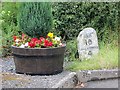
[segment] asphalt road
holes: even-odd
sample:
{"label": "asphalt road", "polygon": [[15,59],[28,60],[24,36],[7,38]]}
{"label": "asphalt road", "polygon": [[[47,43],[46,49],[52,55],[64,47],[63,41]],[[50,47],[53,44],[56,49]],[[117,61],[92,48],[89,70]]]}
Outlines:
{"label": "asphalt road", "polygon": [[87,82],[85,87],[83,88],[118,88],[118,84],[119,86],[118,81],[120,82],[118,79],[107,79],[109,80],[105,80],[95,81]]}

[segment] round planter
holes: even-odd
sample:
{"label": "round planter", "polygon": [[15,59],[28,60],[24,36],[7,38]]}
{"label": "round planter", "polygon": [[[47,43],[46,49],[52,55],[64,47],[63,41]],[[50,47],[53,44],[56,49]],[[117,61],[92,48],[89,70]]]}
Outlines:
{"label": "round planter", "polygon": [[63,70],[64,54],[66,45],[64,45],[64,46],[52,48],[25,48],[13,47],[12,45],[12,53],[14,57],[14,61],[16,69],[17,74],[18,73],[33,74],[33,75],[36,74],[47,75],[56,74],[62,72]]}

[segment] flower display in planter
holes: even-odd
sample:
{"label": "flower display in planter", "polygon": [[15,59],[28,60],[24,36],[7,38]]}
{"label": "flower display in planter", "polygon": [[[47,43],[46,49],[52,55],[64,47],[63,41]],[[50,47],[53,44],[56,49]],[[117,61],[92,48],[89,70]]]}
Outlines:
{"label": "flower display in planter", "polygon": [[24,33],[20,36],[13,36],[14,42],[12,46],[12,53],[14,57],[14,61],[17,73],[34,74],[40,74],[45,75],[56,74],[62,72],[63,70],[64,56],[66,44],[62,44],[61,38],[54,35],[55,34],[49,31],[52,31],[53,27],[52,9],[51,4],[50,2],[27,2],[25,3],[21,3],[19,8],[18,21],[18,26],[20,30],[20,31]]}
{"label": "flower display in planter", "polygon": [[38,38],[32,38],[26,35],[27,34],[22,34],[21,37],[15,36],[13,36],[13,40],[14,40],[13,46],[19,47],[22,48],[47,48],[58,47],[63,45],[61,41],[61,38],[56,36],[54,36],[54,34],[50,32],[50,33],[47,34],[46,38],[42,37]]}

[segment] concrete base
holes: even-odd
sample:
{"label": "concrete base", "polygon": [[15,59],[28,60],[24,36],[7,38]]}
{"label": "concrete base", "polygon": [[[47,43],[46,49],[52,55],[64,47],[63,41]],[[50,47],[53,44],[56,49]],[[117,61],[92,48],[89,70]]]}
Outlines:
{"label": "concrete base", "polygon": [[112,69],[114,70],[92,70],[78,71],[77,73],[78,81],[83,82],[92,81],[97,80],[108,79],[112,78],[116,78],[120,77],[119,73],[118,75],[119,72],[118,71],[120,70],[116,69]]}
{"label": "concrete base", "polygon": [[7,73],[3,72],[2,75],[2,88],[71,88],[76,87],[74,86],[78,83],[77,79],[78,80],[76,76],[76,73],[67,71],[63,71],[62,73],[55,75],[45,76],[41,76],[39,75],[33,76],[21,74],[11,73]]}

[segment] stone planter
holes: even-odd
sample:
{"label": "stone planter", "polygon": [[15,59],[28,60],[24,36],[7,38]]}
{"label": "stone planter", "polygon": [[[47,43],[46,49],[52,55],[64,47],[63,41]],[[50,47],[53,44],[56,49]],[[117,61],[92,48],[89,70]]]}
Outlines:
{"label": "stone planter", "polygon": [[63,70],[64,54],[66,45],[65,45],[61,47],[49,48],[26,48],[12,47],[12,53],[14,57],[15,66],[16,68],[16,72],[18,73],[33,74],[33,75],[36,74],[46,75],[55,74],[62,72]]}

